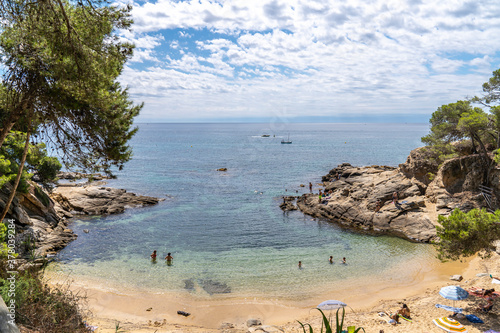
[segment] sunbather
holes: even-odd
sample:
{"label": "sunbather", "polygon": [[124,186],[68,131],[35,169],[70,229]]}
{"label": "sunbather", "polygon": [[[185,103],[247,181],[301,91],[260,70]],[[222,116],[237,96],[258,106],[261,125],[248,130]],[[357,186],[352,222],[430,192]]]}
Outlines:
{"label": "sunbather", "polygon": [[399,310],[398,310],[397,314],[398,314],[405,318],[410,319],[411,319],[410,312],[410,310],[406,304],[403,304],[401,309]]}

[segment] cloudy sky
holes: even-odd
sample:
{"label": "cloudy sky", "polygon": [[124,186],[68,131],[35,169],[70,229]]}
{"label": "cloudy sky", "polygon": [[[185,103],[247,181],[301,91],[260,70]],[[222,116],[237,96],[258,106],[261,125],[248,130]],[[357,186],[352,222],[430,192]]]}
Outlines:
{"label": "cloudy sky", "polygon": [[500,2],[496,0],[439,0],[247,0],[147,1],[135,0],[133,12],[134,24],[132,33],[124,33],[122,37],[136,43],[135,56],[127,64],[120,81],[128,85],[134,101],[146,103],[138,121],[187,122],[198,121],[265,121],[275,117],[291,121],[336,121],[389,119],[426,122],[436,107],[481,93],[481,85],[491,77],[493,70],[500,68]]}

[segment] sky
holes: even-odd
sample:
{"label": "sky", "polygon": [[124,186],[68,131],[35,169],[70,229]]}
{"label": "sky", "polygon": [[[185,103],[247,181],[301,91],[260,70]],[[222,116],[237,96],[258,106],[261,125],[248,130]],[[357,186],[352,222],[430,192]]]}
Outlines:
{"label": "sky", "polygon": [[137,122],[174,122],[263,121],[276,120],[292,122],[310,121],[325,122],[370,122],[374,121],[425,122],[439,106],[480,94],[482,86],[500,66],[500,1],[422,0],[250,0],[145,1],[137,0],[132,3],[133,31],[121,31],[121,37],[136,44],[134,56],[125,66],[120,81],[127,86],[134,101],[145,103]]}

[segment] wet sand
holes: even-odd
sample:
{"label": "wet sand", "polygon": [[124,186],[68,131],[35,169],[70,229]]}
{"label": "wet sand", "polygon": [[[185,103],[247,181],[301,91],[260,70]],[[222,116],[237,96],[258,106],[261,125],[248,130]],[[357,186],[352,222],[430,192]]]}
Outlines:
{"label": "wet sand", "polygon": [[[469,285],[491,288],[491,279],[475,277],[477,273],[487,273],[500,275],[500,257],[495,254],[490,260],[483,260],[476,258],[462,263],[458,262],[438,264],[430,271],[415,274],[402,280],[397,277],[403,275],[405,267],[398,267],[388,272],[381,278],[368,281],[367,279],[350,279],[348,288],[338,285],[318,290],[317,296],[302,300],[262,299],[228,296],[194,297],[188,293],[161,293],[134,288],[110,287],[103,281],[92,280],[84,277],[69,276],[54,272],[48,272],[47,276],[49,283],[54,284],[70,281],[72,289],[87,296],[87,306],[93,315],[87,321],[100,328],[95,332],[114,332],[117,321],[126,332],[244,332],[248,330],[245,322],[249,319],[259,319],[263,325],[275,326],[286,332],[298,332],[300,327],[298,320],[320,326],[319,313],[314,309],[320,302],[330,299],[340,300],[348,304],[346,322],[363,326],[367,332],[378,333],[381,328],[386,332],[438,332],[442,331],[432,324],[432,319],[449,314],[444,310],[435,308],[434,304],[438,303],[451,305],[450,301],[444,299],[437,294],[440,288],[447,285],[459,285],[465,288]],[[412,323],[406,322],[396,326],[388,325],[377,313],[383,310],[395,310],[400,306],[400,302],[406,302],[414,314]],[[498,319],[493,318],[481,326],[475,325],[487,329],[499,328]],[[450,275],[462,274],[464,279],[461,283],[450,281]],[[479,301],[469,297],[468,302],[475,306]],[[177,314],[179,310],[192,314],[186,317]],[[481,332],[469,325],[469,332]]]}

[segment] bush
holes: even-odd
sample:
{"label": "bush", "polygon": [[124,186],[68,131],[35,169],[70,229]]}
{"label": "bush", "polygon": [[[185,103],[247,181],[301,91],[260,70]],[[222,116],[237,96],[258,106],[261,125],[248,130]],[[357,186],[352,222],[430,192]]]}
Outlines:
{"label": "bush", "polygon": [[[332,325],[330,321],[325,315],[321,309],[316,309],[321,312],[322,316],[322,323],[320,333],[333,333],[333,332],[337,333],[341,333],[343,332],[343,328],[345,315],[345,310],[346,309],[342,308],[342,315],[340,319],[339,317],[339,313],[340,309],[337,310],[336,315],[336,320],[335,331],[333,331]],[[309,333],[313,333],[313,329],[310,324],[303,324],[299,321],[304,333],[307,333],[306,328],[307,325],[309,328]],[[358,333],[362,329],[364,333],[365,332],[364,328],[361,327],[354,330],[354,333]]]}
{"label": "bush", "polygon": [[16,305],[16,323],[20,324],[30,329],[34,329],[41,333],[52,333],[56,332],[65,333],[79,333],[88,332],[83,322],[83,316],[80,304],[84,298],[75,294],[69,290],[69,286],[60,286],[52,288],[42,282],[40,272],[25,272],[15,277],[14,288],[11,287],[11,280],[0,279],[0,293],[7,305],[13,298]]}
{"label": "bush", "polygon": [[456,208],[449,217],[438,216],[438,221],[442,226],[436,226],[437,234],[439,240],[435,242],[438,252],[438,258],[443,261],[450,259],[455,260],[465,257],[471,256],[479,252],[484,251],[483,256],[488,256],[494,248],[492,244],[494,240],[500,239],[500,209],[493,214],[488,212],[484,209],[474,209],[465,213]]}

